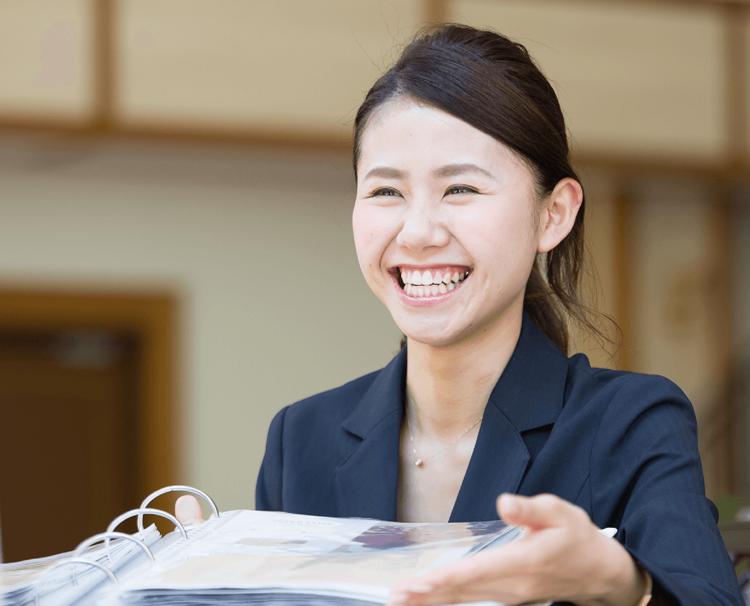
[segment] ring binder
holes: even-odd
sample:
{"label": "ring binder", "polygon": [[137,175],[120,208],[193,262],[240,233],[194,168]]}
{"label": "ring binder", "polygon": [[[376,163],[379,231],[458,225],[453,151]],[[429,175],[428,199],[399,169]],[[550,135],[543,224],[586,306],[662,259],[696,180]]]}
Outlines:
{"label": "ring binder", "polygon": [[[170,485],[157,490],[148,495],[140,504],[140,508],[146,508],[152,501],[158,497],[171,492],[185,492],[201,498],[210,506],[216,516],[219,517],[220,513],[218,507],[213,499],[208,494],[201,490],[188,485]],[[143,516],[139,514],[137,522],[139,531],[143,531]]]}
{"label": "ring binder", "polygon": [[[84,540],[71,552],[0,568],[0,603],[12,606],[67,606],[99,603],[144,606],[165,603],[196,604],[226,604],[245,603],[299,605],[314,603],[335,606],[344,603],[385,604],[393,583],[428,570],[430,566],[464,557],[515,540],[521,531],[500,521],[445,524],[436,523],[410,524],[374,520],[330,518],[261,511],[235,510],[212,516],[190,534],[174,515],[159,509],[144,507],[129,511],[113,519],[106,531]],[[175,539],[175,531],[163,536],[153,524],[133,536],[114,530],[125,520],[151,514],[170,521],[185,541]],[[203,497],[191,487],[168,486],[146,497],[145,504],[164,493],[181,490]],[[103,571],[112,586],[94,572]],[[71,572],[56,570],[64,566],[72,567]]]}
{"label": "ring binder", "polygon": [[149,547],[142,541],[126,533],[112,531],[110,532],[99,533],[92,536],[80,543],[73,552],[74,557],[80,556],[89,547],[101,541],[105,540],[107,557],[110,563],[112,563],[112,559],[109,547],[109,543],[108,539],[113,538],[119,538],[130,541],[138,545],[144,551],[151,561],[155,560],[153,553]]}
{"label": "ring binder", "polygon": [[[128,511],[116,517],[108,526],[106,530],[107,534],[113,532],[121,523],[130,518],[147,514],[165,518],[173,523],[184,539],[188,540],[188,533],[180,521],[173,515],[162,510],[153,508],[136,508]],[[106,546],[109,547],[109,539],[105,539]]]}
{"label": "ring binder", "polygon": [[[73,557],[58,562],[49,567],[45,572],[44,576],[50,575],[53,571],[65,566],[79,564],[89,565],[98,569],[106,574],[109,579],[115,584],[117,584],[118,580],[114,573],[109,568],[98,562],[84,558],[77,557]],[[74,569],[72,576],[73,583],[77,584],[77,576]]]}

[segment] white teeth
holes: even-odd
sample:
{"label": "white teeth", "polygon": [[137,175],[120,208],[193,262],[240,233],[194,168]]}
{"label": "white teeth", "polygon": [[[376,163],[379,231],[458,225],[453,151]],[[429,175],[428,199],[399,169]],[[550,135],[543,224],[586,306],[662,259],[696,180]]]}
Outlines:
{"label": "white teeth", "polygon": [[426,271],[403,269],[399,268],[400,281],[404,284],[403,289],[408,296],[417,297],[428,297],[446,293],[451,291],[469,275],[470,271],[454,271],[451,273],[450,269],[442,270],[424,270]]}

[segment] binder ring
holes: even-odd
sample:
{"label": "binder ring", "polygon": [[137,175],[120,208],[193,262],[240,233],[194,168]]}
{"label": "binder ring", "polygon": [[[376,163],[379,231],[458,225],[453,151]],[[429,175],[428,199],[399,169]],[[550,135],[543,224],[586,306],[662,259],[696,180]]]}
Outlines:
{"label": "binder ring", "polygon": [[106,540],[106,551],[109,562],[113,563],[109,546],[109,538],[118,538],[130,541],[134,543],[145,552],[151,561],[155,559],[153,554],[149,547],[142,541],[126,533],[112,531],[97,534],[90,537],[79,544],[73,552],[73,556],[80,556],[89,547],[103,540]]}
{"label": "binder ring", "polygon": [[[185,492],[201,498],[209,505],[215,515],[219,518],[220,514],[218,507],[213,499],[206,493],[196,488],[185,485],[170,485],[162,488],[153,492],[144,499],[139,508],[146,508],[155,499],[160,496],[172,492]],[[143,516],[138,516],[138,527],[139,531],[143,531]]]}
{"label": "binder ring", "polygon": [[[54,570],[69,565],[82,564],[94,567],[105,573],[109,580],[114,584],[118,584],[118,579],[112,571],[101,563],[88,559],[77,557],[73,557],[68,559],[58,562],[53,565],[45,571],[44,576],[49,575]],[[77,576],[74,569],[73,576],[73,582],[77,584]]]}
{"label": "binder ring", "polygon": [[[188,540],[188,534],[184,527],[175,516],[162,510],[153,508],[138,508],[126,512],[120,515],[113,520],[106,529],[106,533],[111,533],[124,521],[133,517],[140,516],[147,514],[163,517],[173,523],[184,539]],[[109,538],[105,538],[105,542],[109,547]]]}

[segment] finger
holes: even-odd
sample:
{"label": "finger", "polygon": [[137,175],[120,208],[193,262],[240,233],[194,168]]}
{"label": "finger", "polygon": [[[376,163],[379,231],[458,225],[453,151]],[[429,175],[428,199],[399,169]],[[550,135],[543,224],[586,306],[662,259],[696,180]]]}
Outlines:
{"label": "finger", "polygon": [[501,518],[509,524],[528,527],[533,530],[547,527],[560,526],[582,521],[587,518],[586,514],[578,507],[554,495],[546,494],[530,497],[505,493],[500,496],[497,501],[497,510]]}
{"label": "finger", "polygon": [[193,495],[182,495],[177,500],[175,506],[175,514],[178,519],[183,525],[196,524],[204,522],[202,510],[198,501]]}

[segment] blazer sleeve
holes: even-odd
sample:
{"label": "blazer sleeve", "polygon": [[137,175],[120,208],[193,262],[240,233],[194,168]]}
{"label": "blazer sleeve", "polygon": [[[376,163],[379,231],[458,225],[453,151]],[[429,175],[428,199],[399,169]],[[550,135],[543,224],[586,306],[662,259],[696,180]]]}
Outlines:
{"label": "blazer sleeve", "polygon": [[255,503],[256,510],[273,511],[283,511],[282,489],[283,457],[283,433],[285,417],[288,407],[285,407],[276,414],[272,420],[268,432],[265,452],[256,482]]}
{"label": "blazer sleeve", "polygon": [[692,406],[682,391],[668,380],[660,377],[632,375],[610,401],[592,448],[591,471],[592,510],[615,512],[612,518],[619,524],[617,538],[629,552],[654,578],[654,604],[705,605],[743,605],[742,599],[730,559],[717,528],[717,510],[706,497],[697,442],[696,420]]}

